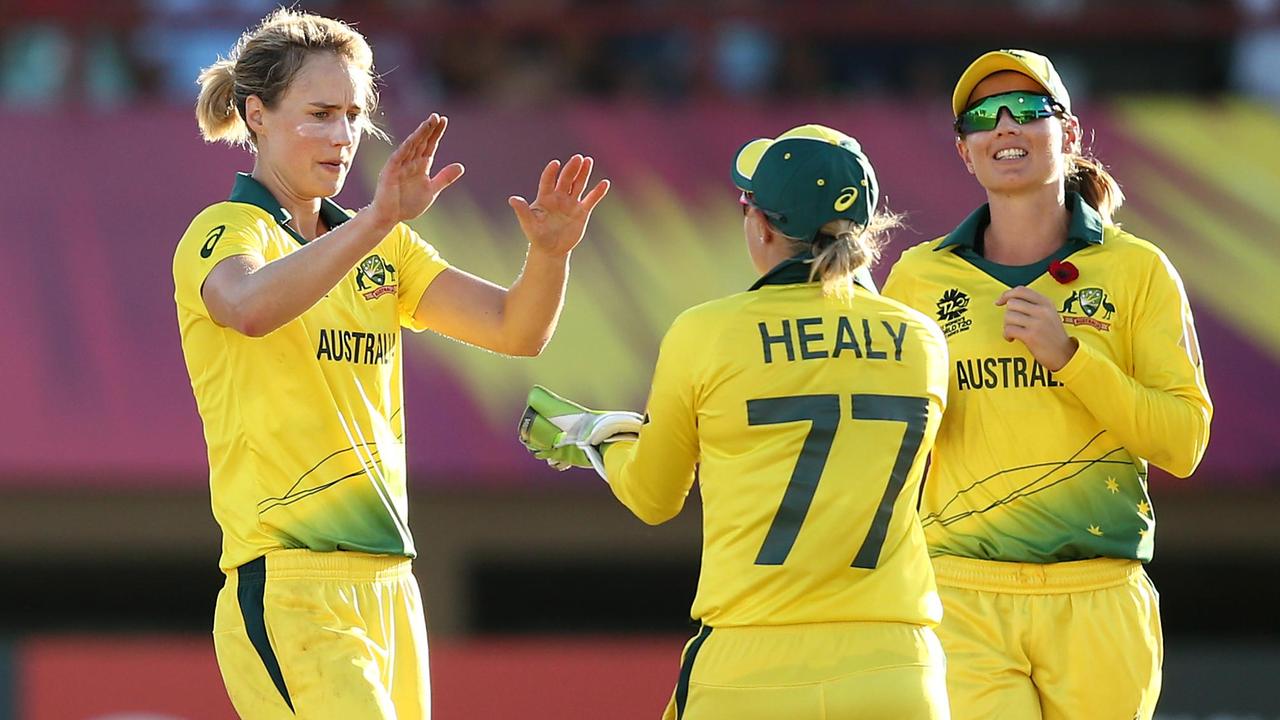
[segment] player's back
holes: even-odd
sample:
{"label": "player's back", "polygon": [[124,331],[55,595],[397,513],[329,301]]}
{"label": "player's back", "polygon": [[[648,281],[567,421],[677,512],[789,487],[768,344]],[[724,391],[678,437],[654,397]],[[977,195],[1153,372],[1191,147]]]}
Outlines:
{"label": "player's back", "polygon": [[766,625],[845,621],[890,621],[933,625],[941,614],[916,510],[924,461],[936,432],[947,394],[946,341],[932,321],[903,305],[859,288],[849,303],[823,296],[817,284],[766,285],[689,310],[673,326],[674,341],[698,344],[690,374],[699,448],[698,480],[703,500],[704,543],[701,575],[692,615],[711,626]]}

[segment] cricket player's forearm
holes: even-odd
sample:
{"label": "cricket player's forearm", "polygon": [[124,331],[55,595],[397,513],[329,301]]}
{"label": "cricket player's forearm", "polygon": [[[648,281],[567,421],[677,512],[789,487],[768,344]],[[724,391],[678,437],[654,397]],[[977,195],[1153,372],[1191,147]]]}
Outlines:
{"label": "cricket player's forearm", "polygon": [[1187,477],[1193,472],[1203,456],[1209,435],[1212,406],[1193,384],[1167,389],[1147,387],[1125,373],[1113,362],[1082,343],[1075,356],[1056,376],[1085,406],[1101,425],[1114,435],[1129,452],[1145,459],[1178,477]]}
{"label": "cricket player's forearm", "polygon": [[251,337],[261,337],[296,319],[333,289],[361,258],[376,246],[393,228],[367,211],[362,211],[335,229],[283,257],[264,264],[255,258],[243,255],[227,258],[210,272],[201,291],[213,321]]}

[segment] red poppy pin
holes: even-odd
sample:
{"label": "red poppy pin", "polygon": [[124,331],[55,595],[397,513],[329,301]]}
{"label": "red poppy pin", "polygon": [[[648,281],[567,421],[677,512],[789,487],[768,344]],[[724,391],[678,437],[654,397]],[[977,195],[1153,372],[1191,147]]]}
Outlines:
{"label": "red poppy pin", "polygon": [[1075,265],[1067,261],[1053,260],[1049,265],[1048,271],[1054,279],[1061,284],[1068,284],[1079,278],[1079,270]]}

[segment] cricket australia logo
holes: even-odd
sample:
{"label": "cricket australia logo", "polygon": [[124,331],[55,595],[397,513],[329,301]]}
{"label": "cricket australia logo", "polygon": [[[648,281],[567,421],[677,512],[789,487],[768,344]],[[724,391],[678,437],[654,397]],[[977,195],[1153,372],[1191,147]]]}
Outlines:
{"label": "cricket australia logo", "polygon": [[367,257],[358,264],[355,277],[357,288],[366,300],[373,300],[383,295],[395,292],[396,288],[395,274],[396,270],[391,264],[386,262],[379,256],[375,254]]}
{"label": "cricket australia logo", "polygon": [[965,317],[970,303],[969,296],[957,288],[952,288],[943,293],[937,302],[939,323],[945,335],[949,337],[969,329],[972,324],[971,319]]}
{"label": "cricket australia logo", "polygon": [[[1111,323],[1106,321],[1111,319],[1117,310],[1110,301],[1108,295],[1102,288],[1090,287],[1073,292],[1066,298],[1061,309],[1063,324],[1076,326],[1086,325],[1102,331],[1109,331]],[[1096,317],[1101,310],[1101,318]]]}

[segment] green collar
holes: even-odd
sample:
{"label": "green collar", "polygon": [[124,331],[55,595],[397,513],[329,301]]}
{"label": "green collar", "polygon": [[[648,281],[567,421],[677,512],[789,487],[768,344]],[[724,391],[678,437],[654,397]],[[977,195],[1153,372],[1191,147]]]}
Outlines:
{"label": "green collar", "polygon": [[[238,173],[228,201],[253,205],[267,212],[300,244],[308,242],[288,224],[291,218],[290,213],[284,209],[267,188],[248,173]],[[329,198],[322,198],[319,213],[326,226],[331,230],[337,227],[350,218],[346,211]]]}
{"label": "green collar", "polygon": [[[1067,234],[1068,240],[1078,240],[1092,245],[1103,244],[1103,223],[1100,214],[1085,202],[1079,193],[1072,192],[1066,194],[1066,201],[1071,217]],[[942,241],[934,250],[938,251],[946,248],[965,247],[971,250],[975,248],[977,237],[990,223],[990,209],[988,204],[984,204],[973,212]]]}
{"label": "green collar", "polygon": [[1053,261],[1060,261],[1077,252],[1103,243],[1102,221],[1100,215],[1084,201],[1078,193],[1068,193],[1067,199],[1071,212],[1067,241],[1049,257],[1028,265],[1012,266],[995,263],[977,252],[975,247],[977,239],[990,223],[990,206],[985,204],[972,213],[935,248],[935,252],[949,247],[953,253],[988,275],[1010,287],[1029,285],[1046,272]]}
{"label": "green collar", "polygon": [[[810,280],[811,263],[815,260],[810,247],[783,261],[771,269],[751,286],[747,291],[755,291],[767,285],[778,285],[801,284],[816,282]],[[855,276],[855,284],[864,285]]]}

